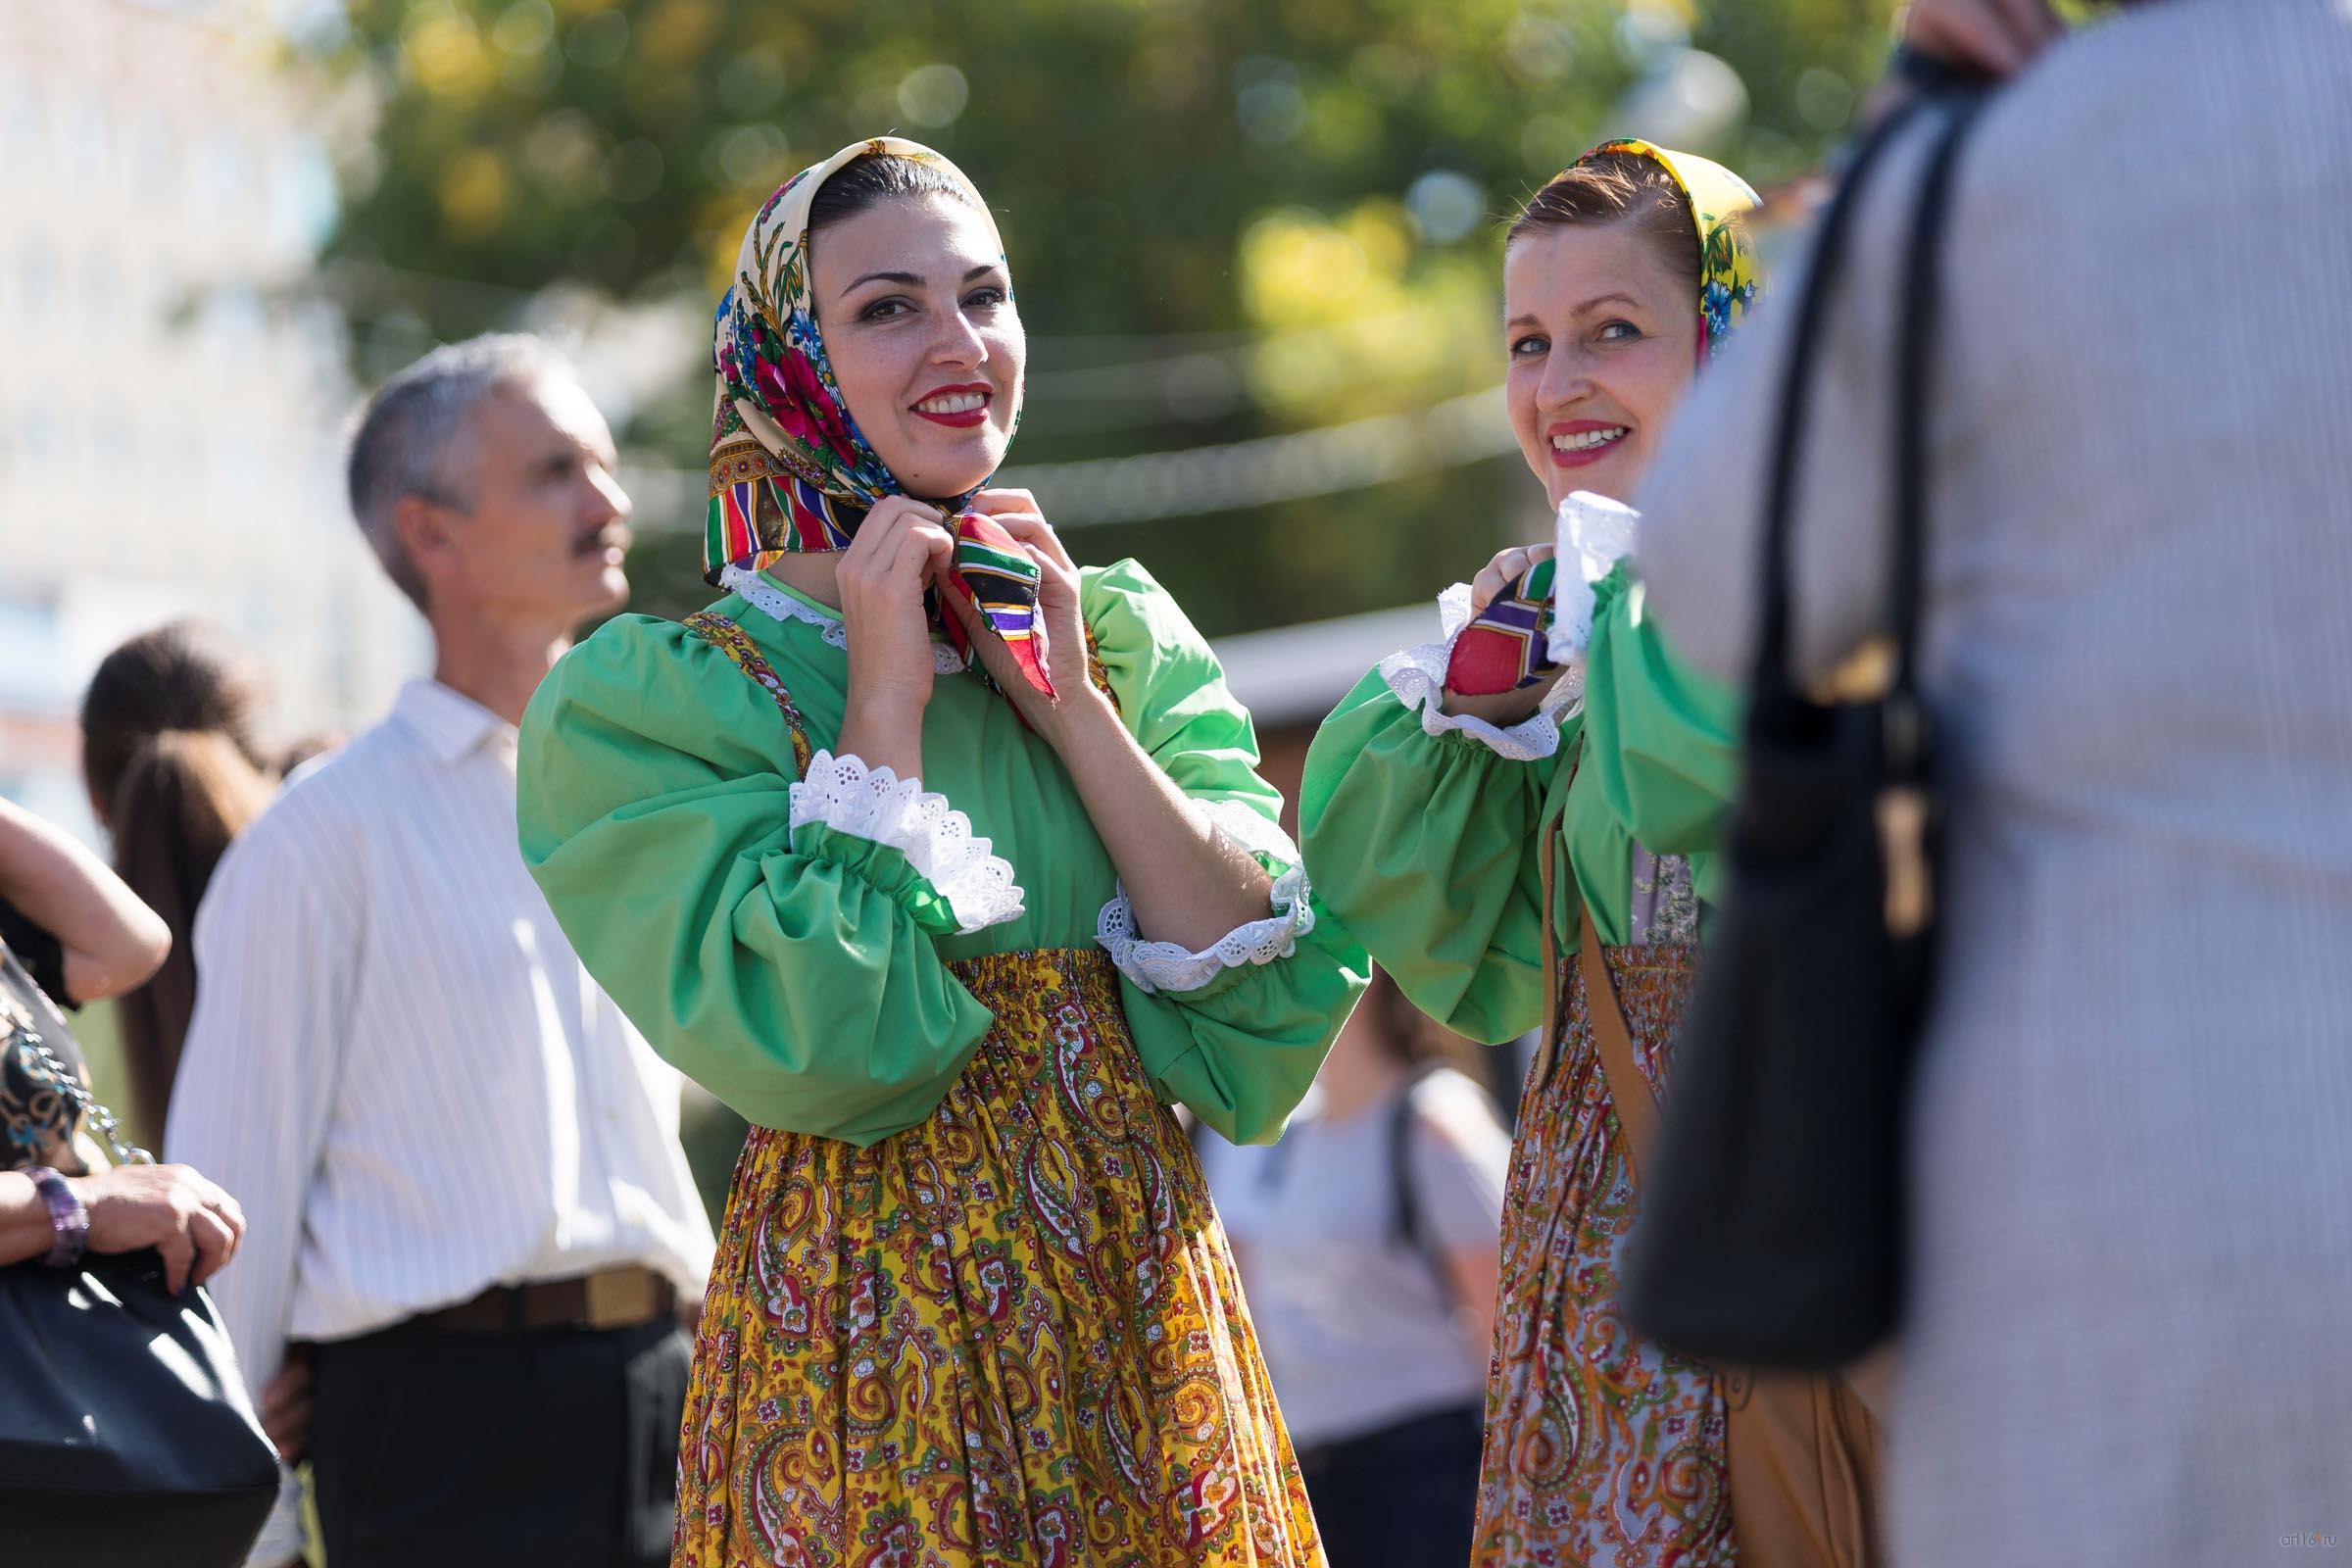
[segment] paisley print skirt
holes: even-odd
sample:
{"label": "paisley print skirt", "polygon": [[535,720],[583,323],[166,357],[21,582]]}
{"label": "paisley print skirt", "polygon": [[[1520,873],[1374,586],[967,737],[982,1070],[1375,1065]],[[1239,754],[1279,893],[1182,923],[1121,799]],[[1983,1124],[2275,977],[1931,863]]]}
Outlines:
{"label": "paisley print skirt", "polygon": [[[1497,1322],[1472,1563],[1478,1568],[1718,1568],[1735,1563],[1726,1462],[1726,1413],[1719,1384],[1708,1368],[1671,1356],[1632,1333],[1616,1313],[1620,1252],[1636,1213],[1635,1195],[1604,1074],[1591,1031],[1579,966],[1569,955],[1560,980],[1567,1002],[1562,1037],[1531,1068],[1514,1146],[1505,1209]],[[1662,944],[1609,950],[1607,957],[1642,1068],[1654,1087],[1664,1084],[1667,1045],[1688,993],[1694,948]]]}
{"label": "paisley print skirt", "polygon": [[1097,950],[998,955],[952,965],[998,1020],[939,1108],[923,1123],[862,1151],[841,1141],[755,1129],[736,1170],[701,1329],[682,1433],[675,1563],[680,1568],[1154,1568],[1200,1564],[1304,1568],[1324,1561],[1301,1481],[1197,1162],[1175,1119],[1152,1093],[1128,1033],[1110,962]]}

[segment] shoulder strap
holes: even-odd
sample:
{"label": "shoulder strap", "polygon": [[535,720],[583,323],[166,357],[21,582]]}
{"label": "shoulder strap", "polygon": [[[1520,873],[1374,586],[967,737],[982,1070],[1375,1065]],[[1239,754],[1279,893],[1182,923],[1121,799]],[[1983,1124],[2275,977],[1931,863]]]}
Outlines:
{"label": "shoulder strap", "polygon": [[1794,616],[1791,606],[1790,552],[1798,475],[1812,412],[1811,391],[1831,299],[1836,292],[1846,259],[1846,243],[1865,190],[1886,152],[1924,105],[1915,98],[1885,118],[1870,132],[1841,180],[1816,231],[1801,292],[1795,302],[1790,350],[1781,377],[1777,417],[1763,496],[1763,525],[1759,533],[1761,592],[1751,689],[1759,694],[1792,692],[1788,656]]}
{"label": "shoulder strap", "polygon": [[806,777],[812,756],[805,719],[794,703],[785,684],[749,634],[738,623],[706,610],[686,616],[681,624],[692,634],[709,643],[730,660],[745,675],[766,690],[774,701],[788,728],[793,746],[797,775]]}
{"label": "shoulder strap", "polygon": [[[1637,1178],[1655,1143],[1660,1116],[1655,1095],[1640,1070],[1631,1035],[1609,973],[1593,917],[1580,887],[1577,896],[1580,929],[1577,960],[1585,983],[1587,1012],[1617,1119]],[[1560,794],[1561,809],[1546,816],[1540,831],[1540,876],[1543,902],[1542,957],[1545,995],[1543,1052],[1545,1069],[1533,1081],[1540,1085],[1556,1067],[1562,1004],[1554,917],[1555,845],[1563,831],[1566,800],[1581,760],[1581,752]]]}
{"label": "shoulder strap", "polygon": [[1442,1250],[1423,1228],[1417,1191],[1410,1165],[1410,1141],[1416,1114],[1414,1093],[1434,1069],[1425,1062],[1415,1067],[1402,1081],[1391,1106],[1387,1132],[1387,1151],[1391,1189],[1392,1212],[1390,1234],[1392,1243],[1419,1253],[1428,1265],[1442,1300],[1452,1305],[1456,1297]]}
{"label": "shoulder strap", "polygon": [[1631,1033],[1616,993],[1589,906],[1579,892],[1579,904],[1582,925],[1578,960],[1585,985],[1588,1017],[1609,1091],[1612,1105],[1638,1181],[1657,1142],[1660,1112],[1654,1091],[1641,1071]]}

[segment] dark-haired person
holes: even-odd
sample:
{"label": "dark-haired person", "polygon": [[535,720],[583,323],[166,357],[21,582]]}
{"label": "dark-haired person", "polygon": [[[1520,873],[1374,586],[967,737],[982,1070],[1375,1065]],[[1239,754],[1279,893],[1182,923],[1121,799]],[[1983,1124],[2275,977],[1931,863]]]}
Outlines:
{"label": "dark-haired person", "polygon": [[1214,1139],[1200,1140],[1203,1165],[1239,1259],[1257,1329],[1333,1568],[1461,1568],[1471,1540],[1480,1463],[1485,1383],[1493,1345],[1500,1228],[1510,1137],[1477,1077],[1476,1046],[1434,1025],[1377,969],[1363,1001],[1341,1031],[1312,1090],[1272,1147],[1235,1147]]}
{"label": "dark-haired person", "polygon": [[231,841],[268,806],[279,777],[263,738],[264,678],[258,663],[220,632],[196,622],[175,622],[133,637],[102,659],[85,693],[81,710],[82,768],[93,809],[112,837],[116,871],[172,933],[171,952],[152,979],[121,997],[118,1006],[133,1117],[158,1140],[195,1001],[194,920],[212,875]]}
{"label": "dark-haired person", "polygon": [[[2341,305],[2352,243],[2352,9],[2339,0],[2144,0],[2055,43],[2046,24],[1996,47],[1986,26],[1938,34],[1942,50],[1997,72],[2049,45],[1984,106],[1955,165],[1929,418],[1921,685],[1936,717],[1945,844],[1936,895],[1939,971],[1910,1115],[1909,1290],[1889,1429],[1890,1545],[1905,1568],[2190,1568],[2301,1556],[2346,1541],[2352,1467],[2352,314]],[[1862,206],[1821,334],[1791,563],[1793,673],[1815,681],[1886,631],[1896,315],[1928,126],[1896,143]],[[1694,396],[1644,488],[1641,568],[1676,645],[1703,667],[1743,674],[1759,624],[1756,551],[1779,387],[1796,342],[1778,317]]]}
{"label": "dark-haired person", "polygon": [[[688,1350],[679,1308],[699,1296],[712,1243],[676,1137],[680,1085],[585,971],[524,867],[514,841],[514,723],[579,622],[620,607],[628,509],[606,423],[566,364],[534,338],[493,335],[435,350],[377,390],[357,425],[348,459],[352,509],[382,564],[432,628],[434,672],[402,688],[390,715],[288,785],[223,855],[197,918],[197,1001],[169,1115],[168,1149],[236,1190],[252,1221],[247,1252],[216,1294],[273,1440],[289,1462],[309,1452],[326,1556],[340,1568],[538,1562],[640,1568],[666,1560]],[[291,1485],[254,1558],[270,1566],[293,1558],[301,1543]]]}
{"label": "dark-haired person", "polygon": [[661,1051],[755,1124],[735,1176],[700,1336],[681,1461],[678,1565],[859,1563],[1312,1566],[1323,1552],[1198,1164],[1167,1102],[1181,1101],[1232,1139],[1271,1137],[1308,1084],[1360,985],[1361,953],[1312,907],[1250,731],[1204,640],[1136,563],[1078,570],[1026,492],[987,489],[1021,412],[1025,343],[1001,238],[980,195],[951,163],[912,143],[880,138],[850,146],[780,186],[753,220],[717,314],[707,570],[727,596],[685,622],[616,618],[560,662],[523,723],[519,804],[524,853],[580,953]]}
{"label": "dark-haired person", "polygon": [[[1745,316],[1757,279],[1740,219],[1755,202],[1745,183],[1716,164],[1636,142],[1604,143],[1541,189],[1510,231],[1503,265],[1506,405],[1525,462],[1578,532],[1579,563],[1560,562],[1559,615],[1580,597],[1591,623],[1582,661],[1552,667],[1542,637],[1494,643],[1512,663],[1483,696],[1454,690],[1456,645],[1491,628],[1473,617],[1499,599],[1533,602],[1527,580],[1553,547],[1508,550],[1441,603],[1443,640],[1389,657],[1353,690],[1316,734],[1306,764],[1299,808],[1307,862],[1327,903],[1414,1003],[1456,1032],[1493,1044],[1545,1028],[1521,1102],[1505,1216],[1498,1320],[1473,1561],[1484,1568],[1549,1562],[1701,1568],[1735,1560],[1721,1380],[1632,1333],[1616,1313],[1617,1262],[1638,1192],[1592,1030],[1575,947],[1600,942],[1644,1075],[1659,1084],[1696,954],[1698,903],[1712,891],[1714,840],[1737,776],[1734,693],[1685,667],[1661,641],[1627,567],[1631,514],[1617,504],[1643,474],[1678,402]],[[1542,836],[1556,831],[1565,847],[1549,919],[1558,938],[1562,1017],[1544,1018]]]}

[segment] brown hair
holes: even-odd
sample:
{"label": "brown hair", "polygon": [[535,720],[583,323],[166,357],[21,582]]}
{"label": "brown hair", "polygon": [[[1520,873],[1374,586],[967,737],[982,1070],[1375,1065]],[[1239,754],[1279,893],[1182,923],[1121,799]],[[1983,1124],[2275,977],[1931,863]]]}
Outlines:
{"label": "brown hair", "polygon": [[119,1000],[134,1114],[150,1138],[158,1137],[195,1000],[196,974],[190,945],[196,908],[228,843],[269,804],[276,778],[257,737],[263,684],[257,665],[220,633],[191,622],[175,622],[129,640],[101,661],[85,696],[81,712],[83,776],[114,842],[116,869],[129,887],[164,919],[172,934],[171,954],[151,981]]}
{"label": "brown hair", "polygon": [[1672,273],[1687,283],[1695,301],[1701,261],[1694,215],[1689,199],[1672,172],[1653,159],[1633,153],[1613,151],[1583,161],[1558,173],[1531,198],[1506,234],[1506,248],[1526,234],[1566,226],[1598,226],[1630,220],[1644,235]]}

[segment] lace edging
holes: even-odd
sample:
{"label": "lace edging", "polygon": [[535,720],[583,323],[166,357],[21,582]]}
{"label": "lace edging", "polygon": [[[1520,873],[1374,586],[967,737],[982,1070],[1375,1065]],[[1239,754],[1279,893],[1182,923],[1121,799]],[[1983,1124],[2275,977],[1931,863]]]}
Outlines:
{"label": "lace edging", "polygon": [[1303,865],[1295,863],[1274,881],[1269,900],[1272,912],[1267,918],[1244,924],[1200,953],[1190,952],[1180,944],[1143,940],[1137,933],[1132,904],[1122,884],[1099,915],[1097,938],[1121,972],[1143,992],[1195,990],[1223,970],[1247,964],[1261,965],[1293,956],[1298,938],[1311,932],[1315,925]]}
{"label": "lace edging", "polygon": [[[819,628],[822,640],[835,648],[848,649],[846,623],[839,617],[780,590],[761,573],[735,564],[721,569],[719,587],[742,596],[747,602],[776,619],[797,621]],[[962,658],[946,644],[934,641],[932,649],[935,673],[960,673],[967,667]]]}
{"label": "lace edging", "polygon": [[1555,568],[1552,622],[1547,640],[1547,653],[1554,662],[1565,664],[1582,661],[1590,649],[1596,604],[1595,587],[1633,548],[1641,514],[1620,502],[1589,491],[1577,491],[1562,500],[1555,520]]}
{"label": "lace edging", "polygon": [[812,757],[805,777],[789,786],[789,826],[794,832],[809,821],[897,850],[948,904],[957,921],[958,933],[967,935],[1023,914],[1024,896],[1009,862],[992,853],[991,840],[973,835],[970,820],[940,794],[923,791],[918,778],[899,779],[890,767],[869,768],[856,756],[819,751]]}

